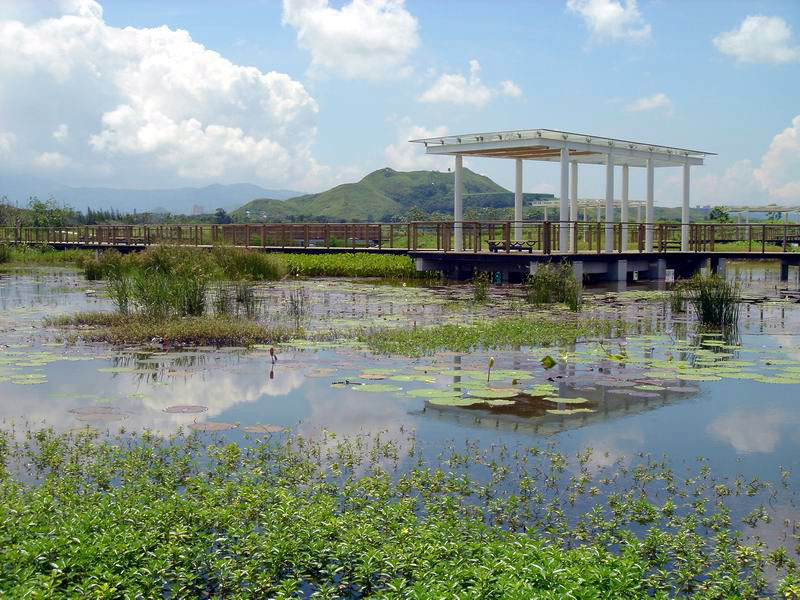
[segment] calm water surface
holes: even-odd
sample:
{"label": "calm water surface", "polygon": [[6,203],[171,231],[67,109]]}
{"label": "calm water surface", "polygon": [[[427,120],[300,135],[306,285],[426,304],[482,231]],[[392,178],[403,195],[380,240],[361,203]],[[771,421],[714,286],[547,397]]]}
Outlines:
{"label": "calm water surface", "polygon": [[[101,429],[154,430],[168,434],[184,427],[221,423],[239,426],[274,423],[305,435],[318,435],[323,428],[341,434],[388,432],[399,440],[413,430],[419,444],[433,448],[467,440],[481,445],[557,443],[567,454],[591,446],[599,463],[644,453],[669,456],[674,463],[707,457],[717,472],[774,477],[778,465],[796,470],[800,463],[800,305],[779,300],[782,288],[797,289],[797,282],[779,282],[777,268],[739,264],[732,274],[746,281],[747,304],[742,308],[740,336],[732,345],[717,338],[696,338],[685,314],[671,318],[668,301],[645,293],[643,283],[605,297],[603,289],[588,290],[597,296],[587,302],[587,312],[625,319],[634,331],[624,339],[559,348],[457,354],[445,353],[423,359],[386,358],[352,346],[298,344],[278,347],[278,363],[272,365],[267,349],[112,348],[104,345],[66,345],[58,340],[59,332],[43,327],[42,317],[84,310],[112,310],[99,285],[68,271],[13,272],[0,275],[0,420],[18,430],[46,425],[61,431],[89,426]],[[312,312],[305,327],[321,331],[376,325],[405,327],[478,318],[452,306],[452,301],[469,297],[468,286],[443,286],[429,289],[380,285],[355,281],[327,280],[259,286],[267,319],[280,319],[288,292],[300,285],[307,290]],[[489,354],[496,356],[496,374],[489,385],[504,390],[554,385],[546,395],[586,399],[581,404],[548,402],[538,394],[490,405],[482,403],[467,407],[433,405],[413,390],[452,390],[464,394],[481,387]],[[497,313],[514,304],[513,292],[495,290]],[[207,406],[206,412],[182,414],[168,412],[172,406]],[[551,355],[559,363],[549,370],[540,365],[543,355]],[[235,427],[225,434],[234,439],[245,434]],[[349,384],[331,385],[343,381],[364,383],[366,388]]]}

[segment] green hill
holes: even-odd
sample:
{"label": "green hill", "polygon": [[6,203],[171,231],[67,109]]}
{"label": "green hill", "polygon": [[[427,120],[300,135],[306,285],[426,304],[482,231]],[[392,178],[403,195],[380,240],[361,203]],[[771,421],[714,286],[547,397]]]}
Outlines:
{"label": "green hill", "polygon": [[[450,172],[426,171],[400,172],[387,167],[370,173],[358,182],[340,185],[324,192],[296,197],[283,201],[268,199],[256,199],[233,211],[232,216],[239,222],[267,222],[320,220],[327,221],[387,221],[402,215],[414,206],[426,212],[439,212],[448,213],[452,211],[454,174]],[[513,194],[487,177],[464,168],[464,208],[483,206],[496,207],[513,206]],[[526,200],[533,199],[536,195],[526,194]]]}

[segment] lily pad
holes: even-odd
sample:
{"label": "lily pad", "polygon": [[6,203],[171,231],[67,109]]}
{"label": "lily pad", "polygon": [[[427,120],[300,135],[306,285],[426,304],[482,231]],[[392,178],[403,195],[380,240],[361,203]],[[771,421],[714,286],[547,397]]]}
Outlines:
{"label": "lily pad", "polygon": [[561,397],[549,396],[544,398],[544,400],[555,403],[572,404],[582,404],[588,402],[588,399],[580,397],[571,398]]}
{"label": "lily pad", "polygon": [[444,397],[433,397],[426,400],[431,404],[442,406],[469,406],[480,403],[480,399],[468,398]]}
{"label": "lily pad", "polygon": [[245,432],[257,434],[266,434],[282,432],[287,431],[287,428],[281,426],[270,424],[257,424],[240,428]]}
{"label": "lily pad", "polygon": [[480,398],[497,399],[511,398],[519,395],[519,391],[508,389],[499,389],[486,388],[482,389],[472,389],[467,392],[471,396]]}
{"label": "lily pad", "polygon": [[193,423],[188,426],[195,431],[206,432],[212,432],[223,431],[233,429],[237,426],[235,424],[219,422],[204,422],[202,423]]}
{"label": "lily pad", "polygon": [[429,398],[455,398],[463,396],[461,392],[452,390],[432,389],[423,388],[421,389],[416,389],[406,392],[407,396]]}
{"label": "lily pad", "polygon": [[186,414],[201,413],[207,411],[209,407],[198,405],[174,405],[164,409],[164,412],[168,413],[177,414]]}
{"label": "lily pad", "polygon": [[365,384],[351,388],[355,391],[364,392],[373,392],[377,393],[384,392],[397,392],[402,391],[401,387],[390,384]]}

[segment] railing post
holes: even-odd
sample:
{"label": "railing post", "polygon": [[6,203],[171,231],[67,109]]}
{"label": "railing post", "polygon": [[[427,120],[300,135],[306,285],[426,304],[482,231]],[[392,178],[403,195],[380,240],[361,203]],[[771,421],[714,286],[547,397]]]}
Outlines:
{"label": "railing post", "polygon": [[596,249],[596,253],[600,255],[603,244],[601,243],[601,239],[603,228],[601,227],[602,223],[599,219],[596,225],[596,242],[597,240]]}
{"label": "railing post", "polygon": [[785,223],[783,229],[783,252],[786,253],[787,251],[787,239],[788,227]]}
{"label": "railing post", "polygon": [[752,240],[753,242],[752,234],[753,230],[752,228],[753,226],[748,224],[747,226],[748,238],[748,252],[752,252]]}
{"label": "railing post", "polygon": [[762,225],[762,254],[766,253],[765,252],[766,240],[766,224]]}
{"label": "railing post", "polygon": [[478,222],[474,224],[474,252],[477,253],[482,246],[481,235],[481,224],[482,223]]}
{"label": "railing post", "polygon": [[390,222],[389,229],[389,246],[390,248],[394,248],[394,224]]}
{"label": "railing post", "polygon": [[503,236],[504,248],[506,253],[510,253],[510,223],[506,221],[503,225]]}

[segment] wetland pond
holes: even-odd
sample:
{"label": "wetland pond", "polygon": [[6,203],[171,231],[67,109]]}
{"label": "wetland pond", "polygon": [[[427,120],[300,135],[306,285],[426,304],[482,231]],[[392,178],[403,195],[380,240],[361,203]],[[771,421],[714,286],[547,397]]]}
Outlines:
{"label": "wetland pond", "polygon": [[[769,263],[734,263],[727,274],[742,281],[744,298],[735,339],[699,333],[690,313],[673,313],[662,283],[629,283],[624,288],[587,287],[582,314],[625,323],[625,335],[559,346],[507,348],[466,353],[443,352],[414,358],[373,354],[346,332],[381,327],[415,328],[446,323],[463,324],[523,310],[552,312],[566,309],[524,307],[514,287],[493,287],[487,304],[475,307],[469,284],[407,285],[344,279],[290,280],[256,285],[260,319],[276,322],[287,318],[286,307],[301,295],[304,308],[299,316],[307,338],[273,346],[278,360],[272,359],[269,345],[246,348],[173,348],[159,340],[142,347],[117,347],[64,340],[64,331],[43,326],[43,318],[89,310],[114,310],[101,282],[87,282],[80,273],[66,269],[19,270],[0,274],[0,417],[4,429],[18,432],[50,426],[58,432],[92,428],[102,432],[151,430],[168,436],[182,429],[245,444],[258,434],[285,435],[281,430],[313,440],[336,436],[380,438],[402,448],[412,447],[449,466],[443,452],[474,452],[486,466],[518,448],[553,448],[571,458],[591,447],[590,467],[594,475],[667,458],[679,477],[711,465],[717,486],[757,480],[777,482],[768,493],[747,494],[733,507],[734,527],[772,547],[787,544],[793,557],[797,542],[796,479],[800,463],[800,304],[780,291],[798,289],[797,280],[782,283]],[[763,512],[746,527],[741,521],[757,509]],[[571,504],[589,510],[591,499]]]}

